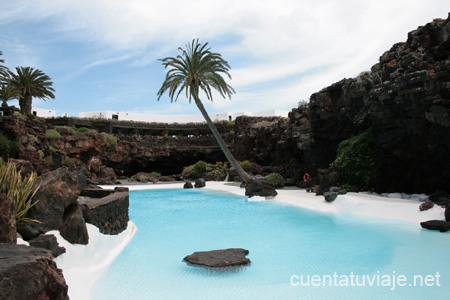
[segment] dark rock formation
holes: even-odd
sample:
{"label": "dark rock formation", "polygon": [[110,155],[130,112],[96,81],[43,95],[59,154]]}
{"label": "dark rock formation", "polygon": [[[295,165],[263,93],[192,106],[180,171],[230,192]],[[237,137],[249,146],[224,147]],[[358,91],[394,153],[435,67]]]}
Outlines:
{"label": "dark rock formation", "polygon": [[264,180],[252,180],[251,182],[245,185],[245,195],[249,197],[257,196],[268,197],[273,197],[277,195],[278,194],[275,189],[273,185]]}
{"label": "dark rock formation", "polygon": [[419,210],[421,211],[425,211],[430,209],[433,208],[434,204],[434,202],[428,201],[427,202],[421,203],[419,206]]}
{"label": "dark rock formation", "polygon": [[89,237],[87,229],[85,220],[83,216],[83,212],[78,204],[71,204],[66,210],[64,214],[63,223],[60,229],[60,233],[62,237],[68,241],[73,244],[80,244],[87,245],[89,241]]}
{"label": "dark rock formation", "polygon": [[82,192],[83,196],[78,199],[78,203],[82,206],[85,221],[98,227],[101,233],[114,235],[124,231],[127,227],[129,219],[128,209],[129,207],[129,193],[128,188],[120,187],[116,187],[115,190],[86,190]]}
{"label": "dark rock formation", "polygon": [[0,298],[9,300],[20,299],[43,299],[60,300],[69,299],[67,294],[68,287],[65,281],[61,270],[57,268],[56,264],[53,260],[50,251],[40,248],[28,247],[23,245],[1,244],[0,247]]}
{"label": "dark rock formation", "polygon": [[329,191],[331,192],[324,192],[324,197],[327,202],[332,202],[336,199],[339,194],[339,192],[333,192]]}
{"label": "dark rock formation", "polygon": [[195,252],[192,254],[185,257],[183,260],[190,264],[203,266],[210,267],[222,267],[237,266],[246,265],[250,263],[250,259],[245,257],[249,252],[248,250],[240,248],[230,248],[230,249],[207,251],[199,252]]}
{"label": "dark rock formation", "polygon": [[445,220],[448,222],[450,222],[450,203],[449,203],[446,208],[444,215],[445,215]]}
{"label": "dark rock formation", "polygon": [[446,231],[450,230],[450,222],[446,221],[438,220],[429,220],[431,221],[422,222],[420,223],[422,228],[423,228],[431,230],[438,230],[441,232],[448,232]]}
{"label": "dark rock formation", "polygon": [[41,233],[37,227],[36,226],[36,222],[32,221],[20,221],[16,223],[17,225],[17,232],[21,235],[24,240],[28,240],[33,238],[39,236]]}
{"label": "dark rock formation", "polygon": [[15,206],[13,200],[9,197],[4,194],[0,194],[0,243],[7,243],[16,244],[16,233]]}
{"label": "dark rock formation", "polygon": [[66,208],[75,203],[82,189],[86,188],[86,178],[82,172],[74,172],[72,173],[63,168],[60,168],[56,170],[45,174],[39,177],[34,184],[40,186],[33,199],[38,202],[31,208],[28,213],[29,218],[40,221],[41,223],[35,225],[39,232],[44,233],[51,230],[59,230],[63,224],[63,220]]}
{"label": "dark rock formation", "polygon": [[206,182],[204,178],[200,178],[196,179],[195,183],[194,187],[195,185],[195,188],[201,188],[206,186]]}
{"label": "dark rock formation", "polygon": [[186,181],[183,187],[184,189],[188,189],[193,188],[193,186],[191,182],[190,181]]}
{"label": "dark rock formation", "polygon": [[51,251],[52,254],[54,258],[55,258],[62,254],[66,252],[66,250],[64,247],[60,247],[55,236],[51,234],[47,234],[45,235],[41,235],[35,238],[28,241],[30,245],[30,246],[34,247],[43,248]]}

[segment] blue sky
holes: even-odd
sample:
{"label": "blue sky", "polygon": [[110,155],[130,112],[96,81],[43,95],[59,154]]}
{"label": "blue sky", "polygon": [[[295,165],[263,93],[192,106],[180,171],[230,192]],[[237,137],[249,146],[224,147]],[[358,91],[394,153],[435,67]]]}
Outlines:
{"label": "blue sky", "polygon": [[65,112],[78,117],[78,112],[105,110],[165,114],[198,114],[197,107],[182,97],[174,104],[165,96],[158,103],[156,94],[164,80],[165,71],[157,59],[180,54],[177,49],[195,38],[208,43],[214,52],[218,52],[230,63],[232,79],[228,82],[236,91],[231,100],[216,96],[213,102],[204,101],[208,113],[248,111],[253,112],[273,109],[290,110],[301,100],[308,100],[311,94],[343,78],[354,77],[377,62],[379,57],[395,43],[406,41],[408,32],[436,18],[447,18],[450,7],[449,0],[395,0],[359,1],[315,0],[236,1],[196,0],[185,1],[121,0],[0,0],[0,46],[6,66],[13,70],[16,66],[30,66],[40,69],[53,79],[56,99],[44,101],[34,99],[33,106],[55,110],[58,116]]}

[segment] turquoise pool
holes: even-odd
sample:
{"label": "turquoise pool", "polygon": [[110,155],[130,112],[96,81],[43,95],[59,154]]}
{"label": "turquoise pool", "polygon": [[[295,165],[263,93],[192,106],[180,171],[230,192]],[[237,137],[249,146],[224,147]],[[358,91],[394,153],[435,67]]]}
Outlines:
{"label": "turquoise pool", "polygon": [[[343,214],[332,216],[275,202],[249,202],[247,198],[227,193],[204,190],[179,190],[158,190],[134,191],[130,193],[130,217],[138,229],[134,238],[100,279],[93,286],[91,299],[425,299],[447,299],[450,292],[450,234],[422,230],[418,224],[352,216]],[[196,251],[230,248],[239,247],[248,249],[251,265],[237,270],[218,271],[185,265],[183,257]]]}

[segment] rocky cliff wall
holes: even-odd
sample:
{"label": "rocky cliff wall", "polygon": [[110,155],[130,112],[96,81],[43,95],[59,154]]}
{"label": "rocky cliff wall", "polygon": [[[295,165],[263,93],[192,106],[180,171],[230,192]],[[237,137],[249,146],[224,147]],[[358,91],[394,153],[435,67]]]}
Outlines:
{"label": "rocky cliff wall", "polygon": [[361,73],[357,78],[344,79],[312,95],[309,105],[293,110],[290,115],[291,142],[297,142],[296,156],[300,159],[302,165],[311,172],[319,168],[326,168],[336,157],[337,146],[342,141],[373,127],[373,154],[374,166],[372,170],[371,184],[377,191],[401,191],[409,193],[421,192],[430,193],[440,189],[449,189],[450,174],[450,24],[448,20],[436,20],[409,33],[407,41],[395,45],[381,56],[378,63],[372,67],[370,71]]}

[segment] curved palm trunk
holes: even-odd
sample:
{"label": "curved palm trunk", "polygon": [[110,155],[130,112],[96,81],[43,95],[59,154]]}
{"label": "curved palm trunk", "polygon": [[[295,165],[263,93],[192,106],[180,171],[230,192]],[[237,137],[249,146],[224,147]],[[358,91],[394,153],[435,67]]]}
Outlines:
{"label": "curved palm trunk", "polygon": [[32,97],[31,95],[27,93],[19,100],[19,104],[21,111],[22,114],[32,113]]}
{"label": "curved palm trunk", "polygon": [[232,154],[229,150],[225,142],[222,138],[220,134],[207,113],[202,103],[198,97],[194,96],[194,99],[198,108],[205,119],[207,123],[218,143],[221,149],[230,163],[232,167],[234,167],[243,181],[247,183],[251,182],[251,177],[244,171]]}

